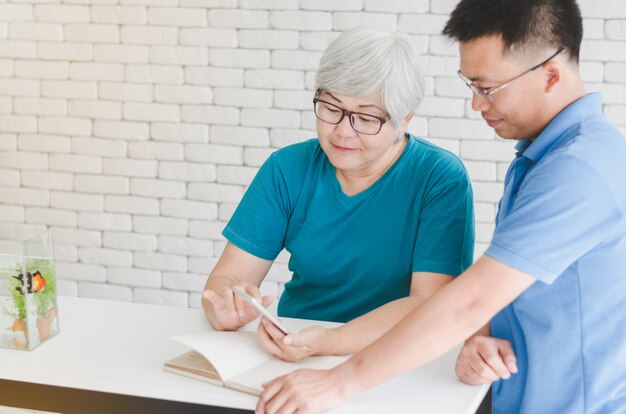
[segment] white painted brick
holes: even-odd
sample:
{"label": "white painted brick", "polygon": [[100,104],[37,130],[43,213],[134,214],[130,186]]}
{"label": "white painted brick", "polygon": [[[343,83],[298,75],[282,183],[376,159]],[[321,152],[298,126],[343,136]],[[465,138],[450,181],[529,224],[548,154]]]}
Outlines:
{"label": "white painted brick", "polygon": [[57,274],[60,279],[83,281],[104,282],[106,279],[105,267],[88,264],[76,263],[55,263],[55,269]]}
{"label": "white painted brick", "polygon": [[200,104],[208,104],[212,103],[213,95],[211,88],[198,86],[182,85],[155,85],[155,98],[156,102],[173,103]]}
{"label": "white painted brick", "polygon": [[334,39],[338,36],[340,32],[301,32],[299,38],[300,47],[304,50],[309,51],[324,51]]}
{"label": "white painted brick", "polygon": [[74,99],[97,99],[97,86],[96,82],[74,81],[57,81],[51,80],[47,81],[45,80],[41,82],[42,94],[45,97],[50,97]]}
{"label": "white painted brick", "polygon": [[157,237],[153,235],[146,235],[124,232],[114,232],[104,231],[102,239],[102,245],[108,248],[121,250],[144,251],[155,251],[157,248]]}
{"label": "white painted brick", "polygon": [[471,91],[460,78],[446,77],[438,77],[434,79],[434,95],[442,97],[471,98]]}
{"label": "white painted brick", "polygon": [[163,272],[162,279],[163,283],[163,287],[172,290],[180,290],[184,291],[201,292],[207,279],[207,274],[176,273],[174,272]]}
{"label": "white painted brick", "polygon": [[101,245],[101,232],[97,231],[76,229],[77,228],[52,227],[51,229],[55,243],[66,244],[75,246],[90,247],[96,247]]}
{"label": "white painted brick", "polygon": [[495,163],[491,162],[475,161],[464,161],[464,164],[472,181],[496,181],[496,167]]}
{"label": "white painted brick", "polygon": [[625,82],[626,67],[626,63],[606,63],[604,66],[604,80],[607,82]]}
{"label": "white painted brick", "polygon": [[496,210],[495,205],[491,203],[483,203],[479,202],[474,204],[475,216],[477,222],[487,222],[487,223],[495,221]]}
{"label": "white painted brick", "polygon": [[220,67],[251,68],[268,68],[270,64],[270,52],[266,50],[255,50],[233,49],[214,48],[209,51],[209,58],[212,65]]}
{"label": "white painted brick", "polygon": [[0,7],[0,21],[32,21],[34,17],[33,11],[33,7],[29,5],[9,4],[2,4]]}
{"label": "white painted brick", "polygon": [[428,55],[423,55],[421,58],[421,64],[424,77],[425,76],[431,76],[436,77],[445,76],[458,78],[457,73],[459,66],[459,61],[457,57],[432,56]]}
{"label": "white painted brick", "polygon": [[506,173],[509,167],[513,157],[508,161],[510,162],[505,162],[497,163],[497,181],[503,183],[505,179]]}
{"label": "white painted brick", "polygon": [[[229,221],[237,207],[237,204],[228,204],[224,203],[219,205],[219,212],[218,216],[219,220],[225,221]],[[216,254],[221,254],[224,250],[219,248],[219,244],[214,244],[214,248],[216,249]]]}
{"label": "white painted brick", "polygon": [[149,141],[151,142],[141,142],[129,143],[128,148],[128,155],[133,158],[137,158],[150,160],[154,159],[159,160],[182,161],[185,157],[185,149],[182,144],[174,143],[169,143],[155,142]]}
{"label": "white painted brick", "polygon": [[132,45],[106,44],[97,44],[93,46],[93,60],[95,61],[121,63],[148,63],[150,59],[150,49],[148,46]]}
{"label": "white painted brick", "polygon": [[105,157],[126,157],[126,142],[118,140],[114,140],[97,138],[75,137],[77,138],[72,138],[71,144],[72,152],[76,154],[100,156]]}
{"label": "white painted brick", "polygon": [[211,47],[234,48],[238,47],[238,41],[237,30],[231,29],[196,28],[182,28],[180,31],[180,44],[184,46],[206,46]]}
{"label": "white painted brick", "polygon": [[149,124],[145,123],[130,122],[122,121],[123,122],[115,121],[105,121],[95,120],[93,127],[93,135],[99,137],[137,141],[144,141],[149,139],[150,135],[150,131]]}
{"label": "white painted brick", "polygon": [[258,49],[297,49],[299,45],[299,35],[297,31],[275,30],[239,30],[239,45],[241,48]]}
{"label": "white painted brick", "polygon": [[148,10],[148,19],[149,25],[157,25],[181,27],[202,27],[207,26],[207,19],[205,11],[200,9],[173,7],[166,8],[156,7],[150,7]]}
{"label": "white painted brick", "polygon": [[430,118],[428,127],[429,135],[433,137],[442,138],[453,138],[477,140],[494,140],[494,134],[493,129],[488,126],[484,121],[463,119],[445,118]]}
{"label": "white painted brick", "polygon": [[228,184],[234,184],[249,185],[256,174],[258,170],[258,168],[245,167],[241,166],[225,166],[221,165],[217,167],[217,178],[218,182]]}
{"label": "white painted brick", "polygon": [[56,152],[69,153],[71,150],[71,141],[69,137],[51,135],[25,134],[20,134],[18,141],[18,149],[25,151],[48,152]]}
{"label": "white painted brick", "polygon": [[312,71],[317,69],[322,54],[321,52],[301,51],[278,50],[271,53],[271,67],[279,69],[302,70],[310,70]]}
{"label": "white painted brick", "polygon": [[317,132],[312,130],[289,129],[273,128],[270,134],[270,142],[272,147],[279,148],[296,143],[301,142],[307,139],[317,136]]}
{"label": "white painted brick", "polygon": [[217,218],[217,204],[212,203],[184,200],[179,200],[165,199],[161,201],[161,213],[163,216],[167,216],[192,219],[213,220]]}
{"label": "white painted brick", "polygon": [[205,257],[209,257],[213,255],[213,249],[212,242],[209,241],[183,237],[161,236],[158,240],[159,250],[160,252],[184,255],[189,255]]}
{"label": "white painted brick", "polygon": [[111,82],[101,82],[99,86],[99,97],[102,99],[127,102],[152,102],[154,98],[153,86],[152,85]]}
{"label": "white painted brick", "polygon": [[239,0],[239,8],[245,9],[282,10],[298,9],[299,4],[299,0]]}
{"label": "white painted brick", "polygon": [[256,89],[222,88],[214,88],[214,100],[216,105],[256,108],[268,108],[272,106],[272,91]]}
{"label": "white painted brick", "polygon": [[161,288],[161,272],[159,271],[139,269],[127,267],[111,267],[106,270],[107,281],[114,284],[131,286],[134,287],[146,287]]}
{"label": "white painted brick", "polygon": [[5,39],[8,37],[9,27],[8,23],[6,22],[0,22],[0,39]]}
{"label": "white painted brick", "polygon": [[0,152],[0,165],[6,168],[12,168],[20,170],[36,170],[47,169],[48,164],[47,155],[41,153],[21,151],[16,152]]}
{"label": "white painted brick", "polygon": [[274,149],[264,148],[245,148],[244,153],[244,162],[245,166],[260,167],[274,151]]}
{"label": "white painted brick", "polygon": [[326,31],[331,30],[333,21],[331,13],[314,11],[275,11],[270,14],[270,24],[272,28],[286,30],[309,31]]}
{"label": "white painted brick", "polygon": [[0,186],[7,187],[20,187],[20,175],[28,171],[18,171],[14,169],[6,169],[0,168]]}
{"label": "white painted brick", "polygon": [[[22,241],[27,240],[36,236],[47,230],[47,227],[42,225],[37,225],[9,223],[2,223],[0,226],[0,237],[5,240],[9,240]],[[13,248],[15,248],[17,244],[12,243]]]}
{"label": "white painted brick", "polygon": [[580,51],[580,56],[581,60],[597,61],[620,62],[626,61],[626,41],[593,40],[583,40]]}
{"label": "white painted brick", "polygon": [[178,236],[186,236],[188,229],[188,221],[180,218],[158,217],[134,216],[133,219],[133,229],[135,232],[147,234],[167,235]]}
{"label": "white painted brick", "polygon": [[131,181],[131,195],[144,196],[148,197],[161,198],[169,197],[172,198],[184,198],[186,193],[186,188],[185,183],[174,181],[169,181],[153,179],[141,179],[133,178]]}
{"label": "white painted brick", "polygon": [[126,120],[143,121],[175,122],[177,122],[181,120],[180,111],[180,107],[177,105],[157,103],[141,103],[125,102],[123,108],[123,115]]}
{"label": "white painted brick", "polygon": [[53,5],[34,5],[34,16],[37,21],[60,23],[88,23],[90,20],[90,9],[88,6],[72,5]]}
{"label": "white painted brick", "polygon": [[430,38],[429,50],[431,54],[441,56],[458,56],[458,44],[446,37],[441,35],[437,36],[435,35],[431,35]]}
{"label": "white painted brick", "polygon": [[304,10],[311,10],[334,11],[359,11],[363,9],[364,5],[364,0],[344,0],[339,2],[332,0],[300,0],[300,7]]}
{"label": "white painted brick", "polygon": [[212,126],[210,132],[211,142],[239,146],[247,146],[249,145],[258,147],[269,146],[270,141],[267,129],[263,128],[251,128],[235,126]]}
{"label": "white painted brick", "polygon": [[37,57],[37,44],[34,42],[27,41],[7,40],[3,39],[0,43],[0,57],[33,59]]}
{"label": "white painted brick", "polygon": [[117,194],[128,195],[130,192],[129,179],[125,177],[115,177],[100,175],[76,175],[74,178],[74,189],[80,192],[102,194]]}
{"label": "white painted brick", "polygon": [[181,118],[183,122],[214,124],[231,125],[239,124],[240,112],[239,108],[213,106],[209,105],[183,105],[181,109]]}
{"label": "white painted brick", "polygon": [[244,10],[220,9],[213,9],[208,11],[208,22],[209,27],[218,28],[243,29],[264,29],[269,27],[269,13],[266,11]]}
{"label": "white painted brick", "polygon": [[431,1],[430,10],[431,13],[449,15],[453,10],[457,4],[459,0],[438,0],[434,1]]}
{"label": "white painted brick", "polygon": [[179,0],[179,4],[184,7],[194,7],[217,8],[237,8],[237,0]]}
{"label": "white painted brick", "polygon": [[241,124],[244,126],[263,127],[294,128],[300,128],[300,114],[298,111],[275,109],[266,109],[244,108],[241,113]]}
{"label": "white painted brick", "polygon": [[473,141],[463,141],[461,144],[461,154],[463,159],[483,161],[509,161],[513,158],[515,153],[514,146],[515,142],[510,142],[499,140],[493,142]]}
{"label": "white painted brick", "polygon": [[129,196],[107,195],[104,201],[104,209],[106,212],[119,213],[142,214],[155,216],[159,214],[159,201],[152,198]]}
{"label": "white painted brick", "polygon": [[228,146],[209,144],[187,144],[185,147],[185,158],[190,161],[220,164],[241,165],[243,162],[243,148],[235,146]]}
{"label": "white painted brick", "polygon": [[132,177],[157,177],[157,168],[158,162],[155,160],[144,160],[122,159],[105,159],[103,162],[103,173],[111,175],[118,175]]}
{"label": "white painted brick", "polygon": [[583,18],[584,38],[587,39],[603,39],[605,31],[605,24],[604,20],[598,19],[591,19]]}
{"label": "white painted brick", "polygon": [[210,182],[216,180],[216,167],[212,165],[199,164],[183,162],[160,162],[158,177],[161,179],[168,179],[180,181],[197,182]]}
{"label": "white painted brick", "polygon": [[[179,4],[178,0],[121,0],[118,2],[122,5],[135,5],[156,6],[175,6]],[[116,2],[118,1],[114,1],[114,3]],[[184,6],[184,4],[180,4]]]}
{"label": "white painted brick", "polygon": [[0,97],[0,113],[3,113],[8,114],[12,113],[12,99],[9,97]]}
{"label": "white painted brick", "polygon": [[267,281],[286,282],[292,278],[292,274],[289,270],[287,264],[273,264],[269,271],[267,276],[265,280]]}
{"label": "white painted brick", "polygon": [[[346,30],[358,27],[367,27],[373,29],[385,30],[390,31],[395,31],[397,26],[397,16],[394,14],[361,12],[357,13],[347,12],[338,12],[333,14],[332,21],[332,30]],[[319,30],[329,30],[323,28]]]}
{"label": "white painted brick", "polygon": [[185,79],[186,83],[194,85],[202,85],[228,87],[243,87],[244,83],[244,69],[215,68],[211,67],[187,67],[185,70]]}
{"label": "white painted brick", "polygon": [[132,302],[132,290],[130,287],[99,283],[82,282],[78,284],[78,295],[82,297],[106,300],[120,301],[125,302]]}
{"label": "white painted brick", "polygon": [[300,71],[280,70],[250,69],[245,72],[245,85],[247,88],[270,89],[304,89],[304,73]]}
{"label": "white painted brick", "polygon": [[66,296],[77,297],[78,295],[78,285],[76,282],[59,279],[57,281],[57,294],[62,296]]}
{"label": "white painted brick", "polygon": [[92,131],[92,124],[91,120],[72,117],[40,117],[38,127],[40,132],[45,133],[50,133],[80,136],[90,136]]}
{"label": "white painted brick", "polygon": [[17,136],[16,134],[12,134],[0,133],[0,149],[1,151],[12,150],[16,150],[17,148]]}
{"label": "white painted brick", "polygon": [[493,235],[494,228],[494,224],[490,223],[476,223],[475,228],[475,238],[477,242],[488,243],[490,242]]}
{"label": "white painted brick", "polygon": [[43,41],[63,41],[63,27],[61,24],[53,23],[43,23],[30,21],[28,22],[12,22],[9,27],[9,33],[11,38],[16,39],[34,40]]}
{"label": "white painted brick", "polygon": [[459,140],[448,139],[444,139],[428,137],[427,140],[433,144],[445,149],[449,151],[458,156],[460,156],[460,144]]}
{"label": "white painted brick", "polygon": [[68,262],[78,262],[79,259],[78,254],[78,250],[77,246],[56,243],[54,247],[54,257],[55,261]]}
{"label": "white painted brick", "polygon": [[189,271],[198,274],[204,274],[208,275],[215,266],[217,262],[217,258],[205,257],[189,257],[188,263]]}
{"label": "white painted brick", "polygon": [[[15,79],[8,80],[0,80],[0,94],[7,96],[38,96],[40,93],[39,82],[33,80]],[[0,41],[0,46],[2,43]]]}
{"label": "white painted brick", "polygon": [[94,43],[119,43],[120,39],[120,35],[118,26],[111,25],[89,24],[83,25],[64,25],[64,36],[66,41],[81,43],[81,42]]}
{"label": "white painted brick", "polygon": [[128,82],[143,83],[176,84],[182,84],[184,80],[184,73],[182,68],[168,65],[131,65],[126,65],[126,79]]}
{"label": "white painted brick", "polygon": [[122,214],[94,213],[80,212],[78,216],[78,226],[81,228],[97,230],[126,231],[130,231],[132,228],[132,223],[130,215]]}
{"label": "white painted brick", "polygon": [[602,18],[613,19],[626,18],[626,9],[623,5],[623,1],[617,0],[603,0],[599,1],[595,0],[582,0],[578,2],[583,16],[591,18]]}
{"label": "white painted brick", "polygon": [[76,227],[77,221],[77,213],[72,211],[64,211],[48,208],[29,208],[31,207],[25,209],[25,220],[30,223],[50,225],[72,227]]}
{"label": "white painted brick", "polygon": [[170,306],[187,307],[188,299],[188,294],[184,292],[175,292],[166,290],[142,288],[135,288],[133,292],[134,294],[134,301],[138,303],[152,304],[157,305]]}
{"label": "white painted brick", "polygon": [[160,45],[173,45],[177,44],[178,34],[178,29],[171,27],[147,26],[121,26],[121,42],[127,44]]}
{"label": "white painted brick", "polygon": [[84,43],[54,42],[38,42],[37,56],[42,59],[52,60],[73,61],[87,61],[92,59],[93,53],[92,45]]}
{"label": "white painted brick", "polygon": [[104,23],[126,25],[142,25],[148,22],[147,12],[145,7],[121,6],[111,6],[91,5],[91,13],[93,22],[98,23]]}
{"label": "white painted brick", "polygon": [[482,256],[483,256],[489,245],[488,243],[475,243],[474,254],[474,261],[476,261]]}
{"label": "white painted brick", "polygon": [[416,114],[420,116],[435,116],[458,117],[462,117],[465,111],[465,102],[463,99],[455,98],[429,97],[425,97],[425,98]]}
{"label": "white painted brick", "polygon": [[274,93],[274,107],[285,109],[293,109],[308,110],[312,111],[313,105],[313,93],[310,91],[292,91],[276,90]]}
{"label": "white painted brick", "polygon": [[76,101],[69,101],[68,112],[70,116],[100,119],[108,119],[117,120],[121,119],[122,111],[122,104],[118,102],[100,101],[102,100],[95,101],[80,100]]}
{"label": "white painted brick", "polygon": [[151,123],[150,128],[152,139],[159,141],[183,142],[190,143],[194,142],[199,143],[207,142],[209,138],[209,130],[207,125],[199,124],[167,123]]}
{"label": "white painted brick", "polygon": [[151,269],[167,271],[187,272],[187,260],[185,256],[160,253],[148,253],[138,252],[134,254],[134,258],[135,266],[139,268]]}
{"label": "white painted brick", "polygon": [[429,4],[430,0],[387,0],[383,1],[377,0],[365,0],[364,7],[365,11],[377,12],[408,13],[425,13],[429,11]]}
{"label": "white painted brick", "polygon": [[0,114],[0,131],[5,132],[22,132],[26,133],[31,132],[37,132],[37,118],[32,116],[12,115],[4,114]]}
{"label": "white painted brick", "polygon": [[0,205],[0,221],[4,221],[12,223],[20,222],[24,222],[24,207],[20,206]]}
{"label": "white painted brick", "polygon": [[13,204],[27,206],[39,206],[48,207],[49,193],[47,190],[20,188],[0,187],[0,203],[7,204]]}
{"label": "white painted brick", "polygon": [[191,237],[195,237],[203,239],[216,240],[221,240],[224,238],[221,234],[226,224],[225,222],[215,221],[190,221],[189,226],[189,234]]}
{"label": "white painted brick", "polygon": [[21,98],[17,97],[12,100],[15,114],[31,115],[54,116],[63,116],[67,115],[67,101],[63,99],[30,98]]}
{"label": "white painted brick", "polygon": [[50,206],[55,208],[79,211],[96,212],[101,212],[103,209],[103,196],[99,194],[84,194],[73,192],[68,192],[52,191],[50,194]]}
{"label": "white painted brick", "polygon": [[500,183],[488,182],[473,182],[473,188],[474,198],[475,202],[486,202],[497,203],[500,199],[502,195],[502,186]]}
{"label": "white painted brick", "polygon": [[152,46],[150,52],[150,63],[170,65],[199,65],[203,66],[209,64],[209,58],[207,49],[204,47],[178,46]]}
{"label": "white painted brick", "polygon": [[605,38],[612,40],[626,40],[626,20],[607,20],[604,25],[605,33]]}
{"label": "white painted brick", "polygon": [[225,202],[238,203],[241,199],[243,195],[243,187],[239,185],[230,185],[218,183],[190,183],[188,187],[188,198],[194,200],[198,200],[216,202]]}
{"label": "white painted brick", "polygon": [[583,61],[579,63],[580,73],[581,77],[584,82],[602,82],[604,78],[604,64],[600,62],[587,62]]}
{"label": "white painted brick", "polygon": [[626,105],[605,105],[604,112],[609,120],[613,122],[616,125],[626,125]]}
{"label": "white painted brick", "polygon": [[316,127],[316,118],[313,111],[311,110],[309,111],[305,111],[301,112],[301,122],[300,124],[302,129],[315,129]]}
{"label": "white painted brick", "polygon": [[[0,78],[12,78],[14,75],[13,64],[13,60],[7,59],[0,59]],[[2,82],[5,83],[7,82]]]}

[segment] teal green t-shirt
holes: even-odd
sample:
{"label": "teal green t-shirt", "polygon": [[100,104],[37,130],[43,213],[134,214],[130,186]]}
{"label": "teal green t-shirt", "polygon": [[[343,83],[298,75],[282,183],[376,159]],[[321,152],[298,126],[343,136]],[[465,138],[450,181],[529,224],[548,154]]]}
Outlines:
{"label": "teal green t-shirt", "polygon": [[274,260],[283,248],[290,252],[289,269],[293,272],[292,279],[286,284],[278,306],[279,316],[343,322],[356,318],[386,303],[409,295],[412,272],[434,272],[458,276],[473,260],[474,231],[472,190],[465,168],[455,155],[421,139],[411,136],[400,157],[379,180],[362,192],[350,197],[343,192],[332,165],[315,138],[274,152],[260,169],[223,232],[226,238],[241,249],[266,260]]}

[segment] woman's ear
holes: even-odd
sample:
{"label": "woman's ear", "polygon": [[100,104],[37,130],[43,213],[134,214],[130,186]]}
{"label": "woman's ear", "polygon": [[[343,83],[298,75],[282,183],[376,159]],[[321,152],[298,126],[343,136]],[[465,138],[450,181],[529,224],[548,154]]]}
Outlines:
{"label": "woman's ear", "polygon": [[414,115],[414,113],[409,113],[402,121],[400,125],[398,126],[397,130],[399,134],[403,134],[404,132],[407,128]]}

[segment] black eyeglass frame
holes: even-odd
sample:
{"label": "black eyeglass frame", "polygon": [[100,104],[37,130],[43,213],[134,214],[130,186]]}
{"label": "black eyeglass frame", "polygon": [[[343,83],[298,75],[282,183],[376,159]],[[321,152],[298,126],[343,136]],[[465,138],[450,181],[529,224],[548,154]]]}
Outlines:
{"label": "black eyeglass frame", "polygon": [[462,74],[460,70],[456,71],[458,75],[470,89],[473,92],[485,98],[491,103],[493,99],[492,95],[512,85],[526,76],[544,65],[561,53],[566,49],[564,48],[559,48],[555,53],[545,60],[517,76],[505,83],[501,85],[489,88],[481,88],[473,84],[471,80]]}
{"label": "black eyeglass frame", "polygon": [[[380,131],[385,123],[391,120],[391,116],[381,117],[366,113],[361,112],[347,111],[337,105],[321,99],[316,98],[323,92],[321,90],[317,90],[315,96],[316,96],[313,100],[314,108],[314,112],[317,118],[324,122],[334,125],[338,125],[347,115],[351,126],[353,130],[360,134],[367,135],[377,135]],[[367,133],[360,131],[356,128],[354,124],[353,115],[362,115],[376,119],[379,121],[379,125],[378,130],[374,133]],[[342,114],[337,122],[331,122],[322,118],[318,115],[316,110],[318,101],[319,102],[323,103],[339,110]]]}

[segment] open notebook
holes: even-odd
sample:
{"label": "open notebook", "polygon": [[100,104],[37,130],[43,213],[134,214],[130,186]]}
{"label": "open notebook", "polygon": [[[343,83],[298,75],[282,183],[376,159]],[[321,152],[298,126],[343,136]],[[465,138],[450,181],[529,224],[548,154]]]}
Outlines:
{"label": "open notebook", "polygon": [[326,356],[310,357],[295,363],[286,362],[276,358],[264,352],[257,343],[256,332],[215,332],[211,331],[194,334],[182,335],[171,338],[188,346],[193,349],[164,363],[164,370],[256,395],[260,395],[262,391],[262,383],[300,368],[329,369],[345,361],[347,357]]}

